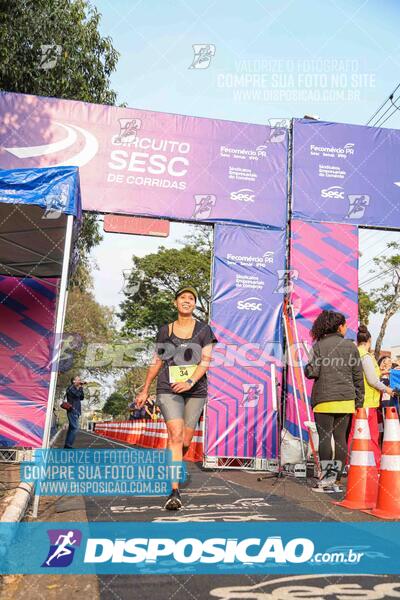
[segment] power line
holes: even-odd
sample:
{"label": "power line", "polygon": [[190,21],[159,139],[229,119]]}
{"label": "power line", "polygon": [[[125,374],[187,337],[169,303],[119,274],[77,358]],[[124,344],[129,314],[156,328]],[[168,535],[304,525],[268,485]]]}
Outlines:
{"label": "power line", "polygon": [[367,284],[371,283],[376,280],[380,278],[384,275],[394,270],[394,267],[391,267],[391,268],[385,271],[379,273],[364,281],[359,283],[360,288],[361,287]]}
{"label": "power line", "polygon": [[[363,269],[365,269],[368,264],[372,262],[376,258],[384,253],[388,251],[388,248],[386,244],[385,246],[381,251],[376,254],[371,258],[364,263],[362,265],[360,260],[360,267],[359,265],[360,270]],[[391,232],[390,232],[385,235],[386,239],[387,238],[390,236]],[[379,241],[383,241],[384,237],[382,240]]]}
{"label": "power line", "polygon": [[[391,101],[394,108],[390,114],[389,114],[383,122],[379,123],[379,125],[377,126],[382,127],[387,121],[387,120],[391,118],[399,109],[394,103],[392,99]],[[399,95],[396,99],[396,101],[400,99],[400,97]]]}
{"label": "power line", "polygon": [[374,123],[372,123],[372,126],[377,126],[378,122],[386,115],[388,111],[392,109],[392,107],[390,103],[393,96],[390,96],[387,101],[388,103],[389,101],[389,105],[383,113],[377,117]]}
{"label": "power line", "polygon": [[396,92],[400,87],[400,82],[389,96],[383,103],[375,112],[371,117],[366,124],[368,126],[375,117],[382,109],[386,104],[387,102],[391,101],[391,100]]}
{"label": "power line", "polygon": [[393,271],[393,268],[390,268],[385,271],[377,273],[377,274],[371,276],[371,277],[360,283],[361,286],[364,285],[372,283],[374,281],[379,279],[386,274],[387,274]]}
{"label": "power line", "polygon": [[[385,116],[388,112],[393,110],[393,98],[392,96],[389,100],[390,104],[389,105],[386,109],[376,120],[372,125],[375,126],[380,126],[381,123]],[[397,101],[398,100],[400,96],[397,96],[395,100]]]}
{"label": "power line", "polygon": [[385,247],[385,249],[378,253],[372,258],[367,261],[366,262],[366,263],[360,265],[359,267],[360,271],[368,267],[366,266],[375,259],[373,258],[376,258],[383,254],[387,250]]}

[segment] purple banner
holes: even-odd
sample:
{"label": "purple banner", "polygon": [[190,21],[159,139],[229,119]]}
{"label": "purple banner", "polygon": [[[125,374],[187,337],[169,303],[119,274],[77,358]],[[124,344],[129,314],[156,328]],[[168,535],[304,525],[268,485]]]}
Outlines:
{"label": "purple banner", "polygon": [[400,131],[396,130],[363,126],[305,120],[295,120],[293,138],[293,216],[303,220],[324,221],[394,228],[400,228]]}
{"label": "purple banner", "polygon": [[226,221],[284,227],[286,219],[287,130],[280,131],[280,135],[273,135],[274,129],[266,126],[186,116],[10,93],[0,93],[0,165],[1,169],[71,165],[80,167],[82,209],[97,212],[164,217],[173,219],[205,222]]}
{"label": "purple banner", "polygon": [[[299,413],[304,439],[308,440],[308,432],[304,422],[308,420],[307,408],[302,393],[302,376],[301,371],[306,361],[306,355],[303,344],[310,348],[312,344],[310,333],[313,322],[323,309],[342,312],[346,317],[348,328],[346,337],[355,340],[358,326],[358,228],[354,226],[323,223],[309,223],[293,220],[292,225],[291,254],[291,278],[293,285],[291,299],[296,317],[298,340],[293,349],[293,370],[288,368],[288,389],[286,405],[286,428],[294,435],[300,435],[293,390],[295,384],[299,401]],[[312,381],[305,380],[309,399],[311,395]],[[295,341],[293,322],[291,321],[291,330]],[[313,419],[312,409],[309,416]]]}
{"label": "purple banner", "polygon": [[207,420],[205,450],[206,456],[253,458],[276,458],[278,449],[278,430],[276,389],[273,380],[275,370],[277,383],[281,383],[282,365],[282,341],[281,318],[285,261],[285,232],[236,226],[218,225],[216,229],[212,310],[212,325],[219,341],[214,351],[213,361],[209,376],[209,401],[207,407]]}

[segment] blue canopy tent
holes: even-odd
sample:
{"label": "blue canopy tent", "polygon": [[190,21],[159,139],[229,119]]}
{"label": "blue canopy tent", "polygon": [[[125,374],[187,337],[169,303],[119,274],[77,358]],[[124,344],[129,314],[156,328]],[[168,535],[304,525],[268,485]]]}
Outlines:
{"label": "blue canopy tent", "polygon": [[52,167],[48,168],[0,170],[0,363],[2,367],[0,374],[0,448],[34,448],[48,446],[58,370],[61,337],[64,323],[68,278],[71,271],[73,239],[78,234],[81,212],[79,175],[77,167]]}
{"label": "blue canopy tent", "polygon": [[57,167],[51,168],[0,170],[0,273],[8,275],[39,277],[61,277],[63,257],[63,241],[69,216],[81,220],[81,209],[78,168],[73,167]]}

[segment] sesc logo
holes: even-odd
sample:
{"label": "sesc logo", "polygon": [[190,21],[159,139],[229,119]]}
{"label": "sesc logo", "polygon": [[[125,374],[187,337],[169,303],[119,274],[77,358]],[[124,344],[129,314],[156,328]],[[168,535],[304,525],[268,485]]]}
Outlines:
{"label": "sesc logo", "polygon": [[338,199],[344,199],[344,191],[342,187],[340,186],[332,186],[328,188],[326,188],[321,190],[321,197],[323,198]]}
{"label": "sesc logo", "polygon": [[230,197],[231,200],[235,200],[243,202],[254,202],[255,200],[255,192],[250,189],[244,188],[236,192],[231,192]]}
{"label": "sesc logo", "polygon": [[331,577],[327,575],[317,574],[309,574],[307,575],[293,575],[281,577],[274,577],[252,585],[239,585],[232,583],[224,587],[215,588],[209,591],[211,597],[221,600],[236,600],[240,597],[244,600],[254,599],[261,600],[277,600],[285,598],[291,599],[302,598],[317,598],[321,600],[353,600],[383,600],[387,598],[399,598],[399,583],[395,581],[388,581],[386,575],[380,575],[364,574],[360,575],[344,574],[340,576]]}
{"label": "sesc logo", "polygon": [[262,311],[262,301],[260,298],[256,297],[250,297],[244,300],[239,300],[237,304],[237,309],[239,310],[254,311]]}

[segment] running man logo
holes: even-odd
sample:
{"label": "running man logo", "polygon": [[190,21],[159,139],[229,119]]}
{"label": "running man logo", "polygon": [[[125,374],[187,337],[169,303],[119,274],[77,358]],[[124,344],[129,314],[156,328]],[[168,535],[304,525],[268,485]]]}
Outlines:
{"label": "running man logo", "polygon": [[47,368],[51,367],[62,373],[64,373],[71,369],[72,369],[77,352],[83,348],[83,340],[80,334],[76,333],[63,333],[55,338],[56,342],[58,340],[60,353],[59,358],[59,362],[52,360],[47,364]]}
{"label": "running man logo", "polygon": [[140,286],[140,281],[134,281],[134,275],[133,270],[122,270],[123,280],[123,286],[119,293],[124,293],[122,294],[134,296],[139,290]]}
{"label": "running man logo", "polygon": [[73,529],[69,530],[57,530],[47,530],[50,542],[50,546],[48,554],[44,562],[41,566],[44,567],[51,567],[56,568],[69,566],[72,562],[74,557],[75,549],[80,546],[82,539],[82,534],[80,530]]}
{"label": "running man logo", "polygon": [[267,137],[266,144],[271,143],[280,143],[285,141],[288,134],[288,130],[290,126],[290,120],[286,118],[279,119],[275,118],[273,119],[268,119],[268,124],[269,124]]}
{"label": "running man logo", "polygon": [[61,56],[62,48],[60,45],[51,44],[45,45],[41,44],[41,56],[40,63],[39,67],[44,70],[49,70],[53,69],[56,65],[60,56]]}
{"label": "running man logo", "polygon": [[212,211],[212,209],[215,205],[217,200],[216,196],[212,194],[194,195],[195,205],[194,212],[191,218],[198,220],[205,219],[209,218]]}
{"label": "running man logo", "polygon": [[52,189],[51,193],[45,197],[46,207],[45,211],[42,216],[42,219],[57,219],[63,214],[65,209],[68,202],[69,194],[69,188],[68,184],[62,183]]}
{"label": "running man logo", "polygon": [[113,137],[112,142],[114,144],[120,144],[122,143],[127,144],[131,143],[136,139],[138,130],[142,127],[142,123],[141,119],[137,118],[132,119],[124,118],[119,118],[119,126],[120,130],[118,135]]}
{"label": "running man logo", "polygon": [[250,408],[257,406],[260,400],[263,396],[264,388],[263,384],[242,384],[243,394],[241,403],[243,407]]}
{"label": "running man logo", "polygon": [[293,292],[295,281],[298,279],[299,275],[298,271],[294,269],[290,269],[288,270],[277,270],[278,283],[274,293],[287,294]]}
{"label": "running man logo", "polygon": [[363,217],[366,209],[369,205],[370,201],[370,195],[364,195],[356,194],[354,195],[348,195],[349,207],[348,211],[347,218],[352,219],[359,219]]}
{"label": "running man logo", "polygon": [[207,69],[210,65],[212,59],[215,55],[216,51],[216,48],[214,44],[193,44],[192,46],[194,54],[193,60],[188,69]]}

